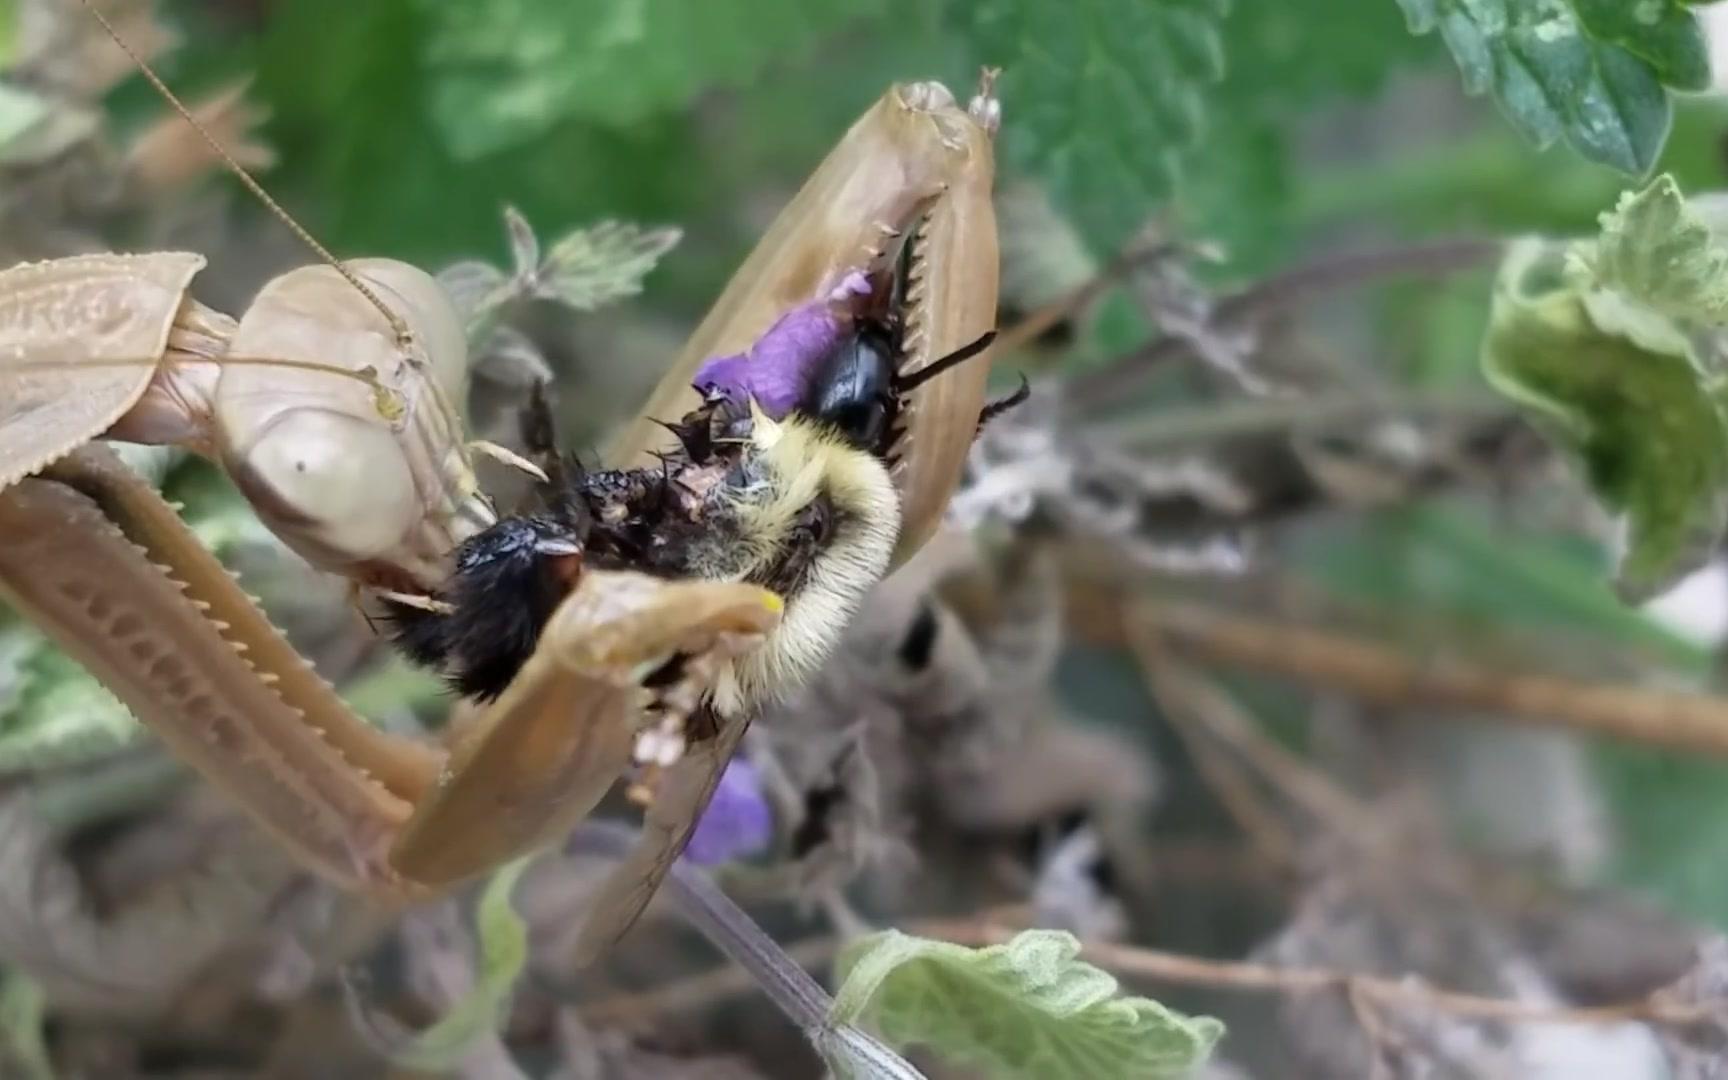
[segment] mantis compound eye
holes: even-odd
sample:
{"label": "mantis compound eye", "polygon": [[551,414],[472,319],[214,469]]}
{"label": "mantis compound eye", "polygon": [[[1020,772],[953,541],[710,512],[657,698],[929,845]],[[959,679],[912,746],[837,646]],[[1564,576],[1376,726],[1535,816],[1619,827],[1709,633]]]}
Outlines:
{"label": "mantis compound eye", "polygon": [[233,456],[235,480],[266,522],[298,550],[303,543],[324,561],[358,563],[388,551],[399,543],[420,515],[419,499],[410,470],[389,431],[344,414],[315,408],[299,408],[286,412],[269,425],[242,455]]}

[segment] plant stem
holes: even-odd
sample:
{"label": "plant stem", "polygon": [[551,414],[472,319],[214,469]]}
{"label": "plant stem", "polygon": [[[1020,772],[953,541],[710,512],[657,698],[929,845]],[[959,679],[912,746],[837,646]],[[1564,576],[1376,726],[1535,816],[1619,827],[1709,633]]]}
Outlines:
{"label": "plant stem", "polygon": [[1510,720],[1558,727],[1717,757],[1728,757],[1728,701],[1720,697],[1479,666],[1461,661],[1417,657],[1380,641],[1331,630],[1296,625],[1192,604],[1158,603],[1138,612],[1136,631],[1144,642],[1215,665],[1266,672],[1388,706],[1421,706],[1496,713]]}
{"label": "plant stem", "polygon": [[[778,945],[755,921],[723,892],[706,873],[680,859],[675,862],[662,888],[686,920],[727,956],[745,969],[780,1010],[797,1025],[832,1065],[864,1069],[848,1074],[877,1080],[921,1080],[923,1074],[880,1041],[848,1024],[834,1024],[828,1016],[834,1001],[827,991]],[[637,837],[634,829],[605,822],[589,822],[576,831],[571,842],[574,850],[620,860],[634,847]],[[833,1060],[836,1053],[845,1057],[844,1063]]]}
{"label": "plant stem", "polygon": [[1422,391],[1395,391],[1373,395],[1350,393],[1213,403],[1200,408],[1155,412],[1118,421],[1096,423],[1087,430],[1090,438],[1138,450],[1190,448],[1196,444],[1268,433],[1312,431],[1390,417],[1437,417],[1485,420],[1514,414],[1506,400],[1483,393]]}
{"label": "plant stem", "polygon": [[[1217,301],[1208,322],[1220,332],[1244,329],[1322,295],[1399,277],[1446,275],[1490,263],[1504,248],[1499,240],[1463,237],[1377,250],[1329,255],[1276,274]],[[1170,361],[1190,355],[1195,351],[1192,337],[1167,333],[1093,370],[1072,378],[1067,387],[1068,401],[1077,409],[1107,408],[1130,397],[1148,372]]]}

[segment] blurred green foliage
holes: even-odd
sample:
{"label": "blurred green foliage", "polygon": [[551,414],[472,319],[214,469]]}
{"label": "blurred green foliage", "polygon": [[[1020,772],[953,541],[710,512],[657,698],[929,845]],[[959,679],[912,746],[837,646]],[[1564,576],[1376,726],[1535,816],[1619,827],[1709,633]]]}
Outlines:
{"label": "blurred green foliage", "polygon": [[1710,75],[1707,49],[1697,16],[1677,0],[1629,3],[1624,0],[1400,0],[1413,32],[1424,34],[1437,30],[1455,56],[1467,90],[1476,96],[1491,90],[1508,118],[1536,145],[1543,148],[1562,137],[1586,157],[1628,173],[1641,173],[1652,165],[1667,135],[1672,109],[1668,89],[1696,91],[1708,86]]}
{"label": "blurred green foliage", "polygon": [[465,1054],[483,1034],[500,1032],[507,1019],[511,995],[529,957],[528,926],[512,905],[512,893],[531,860],[524,856],[504,865],[490,875],[478,900],[475,915],[477,970],[471,984],[434,1023],[391,1049],[390,1059],[405,1069],[434,1073],[453,1073],[460,1069]]}
{"label": "blurred green foliage", "polygon": [[0,0],[0,66],[4,66],[11,58],[16,48],[16,40],[18,28],[17,0]]}
{"label": "blurred green foliage", "polygon": [[1166,0],[1160,3],[1122,3],[1118,0],[1081,0],[1055,5],[1042,0],[980,0],[970,13],[979,53],[1005,65],[1000,88],[1006,102],[1023,102],[1003,135],[1010,160],[1038,173],[1087,238],[1107,249],[1119,244],[1176,185],[1179,163],[1200,139],[1205,126],[1205,92],[1222,74],[1224,59],[1219,27],[1228,7],[1228,0]]}
{"label": "blurred green foliage", "polygon": [[1332,529],[1310,538],[1293,551],[1298,566],[1338,597],[1384,610],[1422,614],[1432,628],[1449,628],[1456,640],[1474,640],[1490,628],[1504,634],[1534,634],[1628,650],[1655,666],[1697,679],[1709,674],[1712,654],[1625,606],[1607,585],[1608,556],[1593,543],[1572,535],[1530,532],[1513,535],[1486,514],[1463,507],[1418,505],[1365,516],[1350,529]]}
{"label": "blurred green foliage", "polygon": [[[1621,181],[1568,155],[1534,154],[1505,124],[1482,122],[1452,138],[1439,131],[1385,156],[1312,158],[1313,122],[1326,108],[1367,99],[1397,75],[1444,72],[1448,55],[1437,37],[1413,37],[1386,0],[1333,0],[1327,19],[1275,0],[1088,0],[1075,10],[1023,0],[890,0],[748,3],[748,19],[733,19],[732,3],[686,4],[665,0],[517,0],[493,5],[457,0],[284,0],[258,23],[219,18],[193,0],[172,0],[170,8],[189,31],[172,73],[184,89],[255,70],[255,95],[272,110],[266,134],[283,155],[270,184],[337,247],[437,263],[494,252],[497,214],[506,202],[552,233],[604,216],[679,224],[697,239],[664,269],[661,297],[698,311],[753,240],[737,211],[751,192],[796,184],[849,122],[893,80],[937,77],[965,93],[983,64],[1003,68],[1005,172],[1040,179],[1101,255],[1113,252],[1140,221],[1165,205],[1191,232],[1224,242],[1231,274],[1257,271],[1286,258],[1312,230],[1347,212],[1356,224],[1378,220],[1435,228],[1584,228]],[[1723,129],[1721,107],[1684,102],[1663,164],[1691,188],[1721,177],[1712,137]],[[123,97],[140,108],[149,96],[136,84]]]}

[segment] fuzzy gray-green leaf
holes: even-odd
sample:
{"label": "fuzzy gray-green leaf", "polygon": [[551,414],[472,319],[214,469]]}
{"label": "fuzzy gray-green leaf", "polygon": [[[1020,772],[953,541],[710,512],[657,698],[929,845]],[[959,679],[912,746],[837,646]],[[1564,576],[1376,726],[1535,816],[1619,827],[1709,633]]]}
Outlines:
{"label": "fuzzy gray-green leaf", "polygon": [[1614,210],[1601,216],[1601,237],[1592,244],[1579,246],[1578,261],[1597,283],[1664,314],[1709,325],[1728,323],[1728,249],[1713,236],[1710,229],[1685,201],[1672,177],[1665,174],[1640,191],[1625,192]]}
{"label": "fuzzy gray-green leaf", "polygon": [[1024,931],[1005,944],[978,949],[914,937],[892,930],[853,942],[840,956],[836,972],[842,980],[830,1018],[837,1024],[851,1024],[868,1017],[893,1046],[927,1045],[952,1062],[980,1067],[990,1078],[1038,1080],[1099,1080],[1116,1077],[1155,1080],[1185,1076],[1208,1057],[1223,1028],[1215,1019],[1184,1017],[1147,998],[1121,996],[1115,978],[1078,958],[1080,943],[1069,933],[1046,930]]}
{"label": "fuzzy gray-green leaf", "polygon": [[630,223],[605,222],[567,234],[549,249],[539,271],[538,294],[583,312],[641,293],[643,281],[663,255],[679,242],[683,232],[675,227],[647,228]]}

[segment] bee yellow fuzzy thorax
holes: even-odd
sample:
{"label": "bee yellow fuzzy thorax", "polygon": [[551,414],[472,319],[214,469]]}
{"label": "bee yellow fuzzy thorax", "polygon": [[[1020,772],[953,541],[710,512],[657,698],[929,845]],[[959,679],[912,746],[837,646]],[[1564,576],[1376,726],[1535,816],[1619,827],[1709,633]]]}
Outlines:
{"label": "bee yellow fuzzy thorax", "polygon": [[804,683],[830,654],[871,588],[886,573],[900,527],[899,500],[884,463],[827,427],[795,414],[777,422],[753,406],[751,480],[727,490],[738,525],[736,541],[744,547],[728,576],[745,579],[781,561],[796,538],[794,526],[806,508],[820,498],[829,500],[832,527],[796,590],[785,596],[786,610],[780,626],[763,646],[736,661],[717,684],[715,702],[724,714],[751,709]]}

